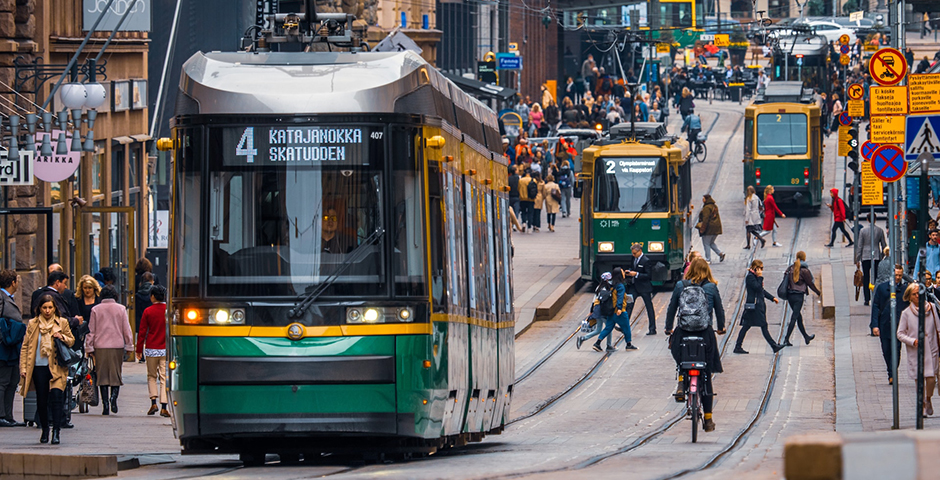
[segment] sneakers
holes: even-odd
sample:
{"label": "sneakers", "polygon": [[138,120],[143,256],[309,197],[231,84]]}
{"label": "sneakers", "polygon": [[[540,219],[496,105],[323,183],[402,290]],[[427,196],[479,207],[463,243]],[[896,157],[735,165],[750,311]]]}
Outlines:
{"label": "sneakers", "polygon": [[613,352],[617,350],[617,348],[611,345],[608,345],[606,349],[607,352]]}
{"label": "sneakers", "polygon": [[775,242],[771,245],[774,247],[782,247],[783,245],[777,242]]}
{"label": "sneakers", "polygon": [[593,350],[597,352],[602,352],[603,350],[601,347],[599,342],[595,342],[592,347]]}
{"label": "sneakers", "polygon": [[160,416],[169,418],[171,416],[169,412],[164,408],[163,407],[160,411]]}
{"label": "sneakers", "polygon": [[726,256],[726,254],[725,253],[721,253],[719,254],[720,262],[723,262],[725,260]]}
{"label": "sneakers", "polygon": [[703,423],[703,430],[706,432],[710,432],[714,431],[716,427],[715,422],[711,419],[706,419]]}
{"label": "sneakers", "polygon": [[733,351],[733,353],[738,354],[747,354],[750,352],[748,352],[741,347],[740,346],[736,346]]}
{"label": "sneakers", "polygon": [[579,349],[580,349],[584,341],[584,338],[580,336],[576,338],[576,348]]}
{"label": "sneakers", "polygon": [[625,347],[626,350],[637,350],[637,347],[635,346],[631,343],[627,343]]}
{"label": "sneakers", "polygon": [[156,404],[152,404],[150,408],[147,413],[148,416],[151,416],[156,414],[158,410],[158,406]]}

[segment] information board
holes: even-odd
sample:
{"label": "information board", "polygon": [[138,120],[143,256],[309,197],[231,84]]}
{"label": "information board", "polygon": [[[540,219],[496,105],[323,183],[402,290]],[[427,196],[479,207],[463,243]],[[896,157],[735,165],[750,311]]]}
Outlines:
{"label": "information board", "polygon": [[907,87],[901,86],[892,86],[880,87],[872,86],[870,89],[870,97],[871,115],[904,115],[908,113],[907,108]]}
{"label": "information board", "polygon": [[311,165],[341,165],[360,166],[369,165],[369,149],[383,150],[383,130],[379,127],[321,126],[259,126],[222,127],[222,164],[226,166]]}
{"label": "information board", "polygon": [[901,116],[871,116],[870,121],[871,130],[870,135],[871,141],[880,144],[900,144],[904,143],[905,137],[905,117]]}
{"label": "information board", "polygon": [[861,176],[861,202],[863,206],[883,205],[883,182],[876,177],[871,167],[871,162],[863,161],[860,168]]}
{"label": "information board", "polygon": [[847,156],[851,150],[851,148],[848,144],[849,136],[849,131],[851,127],[846,125],[840,125],[838,128],[838,156]]}
{"label": "information board", "polygon": [[864,100],[847,100],[847,111],[850,117],[860,118],[865,116],[865,105]]}
{"label": "information board", "polygon": [[936,113],[940,112],[940,74],[913,74],[908,76],[908,82],[910,109],[910,114],[931,113]]}
{"label": "information board", "polygon": [[730,38],[729,34],[715,34],[714,39],[714,45],[717,47],[728,47],[730,44]]}

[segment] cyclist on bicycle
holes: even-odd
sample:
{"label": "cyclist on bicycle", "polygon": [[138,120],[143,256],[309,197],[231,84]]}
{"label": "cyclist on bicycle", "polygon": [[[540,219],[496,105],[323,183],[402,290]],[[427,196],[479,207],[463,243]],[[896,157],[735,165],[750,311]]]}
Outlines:
{"label": "cyclist on bicycle", "polygon": [[690,147],[694,147],[694,145],[702,128],[700,117],[692,109],[684,120],[681,132],[685,132],[688,131],[688,140]]}
{"label": "cyclist on bicycle", "polygon": [[[680,345],[685,337],[700,337],[704,339],[707,360],[701,395],[704,418],[703,428],[706,433],[715,430],[715,423],[712,418],[713,399],[712,374],[723,372],[718,341],[711,323],[712,314],[717,321],[718,334],[723,335],[725,331],[725,316],[717,282],[714,278],[707,262],[701,258],[695,258],[691,262],[683,280],[677,283],[668,306],[665,324],[665,333],[670,336],[670,349],[678,367],[683,360]],[[676,319],[677,311],[686,310],[686,305],[679,305],[684,288],[700,287],[704,294],[707,313],[707,325],[701,330],[686,330],[691,327],[687,324],[684,312],[680,316],[674,332],[673,327]],[[681,380],[675,397],[678,402],[685,402],[684,387]]]}

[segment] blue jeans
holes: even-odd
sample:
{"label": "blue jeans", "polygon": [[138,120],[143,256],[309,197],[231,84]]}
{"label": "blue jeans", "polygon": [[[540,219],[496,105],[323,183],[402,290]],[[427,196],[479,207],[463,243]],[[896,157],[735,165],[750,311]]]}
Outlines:
{"label": "blue jeans", "polygon": [[929,182],[930,186],[933,196],[934,202],[940,202],[940,176],[929,176]]}
{"label": "blue jeans", "polygon": [[614,328],[615,324],[619,325],[624,335],[625,341],[628,344],[632,342],[632,333],[629,318],[629,314],[625,311],[618,315],[611,315],[606,323],[604,330],[600,334],[598,342],[602,341],[610,336]]}

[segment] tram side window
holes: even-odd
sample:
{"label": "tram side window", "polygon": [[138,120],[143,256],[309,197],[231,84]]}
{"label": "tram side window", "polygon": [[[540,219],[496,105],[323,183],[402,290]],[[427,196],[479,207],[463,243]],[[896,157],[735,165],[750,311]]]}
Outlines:
{"label": "tram side window", "polygon": [[795,155],[808,153],[808,133],[807,116],[802,113],[769,113],[757,115],[757,153],[761,155]]}
{"label": "tram side window", "polygon": [[429,162],[428,194],[429,202],[429,244],[431,263],[431,272],[430,287],[434,313],[447,313],[447,279],[446,270],[448,263],[446,256],[445,242],[446,234],[444,218],[446,214],[442,188],[442,178],[443,174],[440,169],[440,164],[435,162]]}
{"label": "tram side window", "polygon": [[174,181],[175,211],[174,217],[175,227],[174,247],[176,251],[175,278],[172,284],[174,288],[173,297],[193,297],[199,295],[200,240],[202,221],[201,197],[203,190],[201,175],[202,157],[201,153],[203,147],[202,132],[199,128],[178,131],[179,144],[175,158],[176,177]]}
{"label": "tram side window", "polygon": [[669,200],[666,163],[662,158],[648,157],[617,157],[613,158],[600,158],[595,163],[595,212],[667,212]]}
{"label": "tram side window", "polygon": [[427,294],[426,283],[425,216],[423,197],[423,158],[415,143],[419,137],[420,130],[412,128],[394,128],[392,138],[394,155],[391,156],[393,177],[393,234],[392,238],[394,247],[393,267],[395,282],[395,294],[399,296],[423,296]]}
{"label": "tram side window", "polygon": [[754,123],[753,119],[748,118],[745,122],[744,137],[744,155],[746,159],[753,159],[753,127]]}

